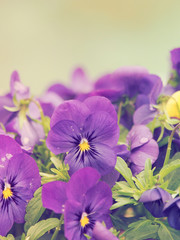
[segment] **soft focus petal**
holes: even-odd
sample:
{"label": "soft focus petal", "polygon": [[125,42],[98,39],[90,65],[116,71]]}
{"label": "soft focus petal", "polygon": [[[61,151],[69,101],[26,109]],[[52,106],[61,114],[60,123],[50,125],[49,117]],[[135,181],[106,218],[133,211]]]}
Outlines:
{"label": "soft focus petal", "polygon": [[73,99],[75,97],[75,93],[70,89],[63,85],[59,83],[55,84],[53,84],[53,85],[49,87],[47,91],[49,92],[53,92],[57,94],[59,96],[65,100]]}
{"label": "soft focus petal", "polygon": [[63,213],[64,211],[64,209],[63,204],[64,206],[67,199],[66,192],[67,183],[58,181],[54,181],[56,182],[50,182],[43,185],[42,190],[42,199],[43,207],[50,209],[57,213]]}
{"label": "soft focus petal", "polygon": [[149,104],[144,104],[146,105],[143,105],[136,110],[133,116],[133,120],[134,124],[147,124],[152,121],[157,114],[157,110],[153,109]]}
{"label": "soft focus petal", "polygon": [[29,88],[25,86],[21,83],[19,75],[17,71],[14,71],[11,76],[10,85],[11,90],[11,94],[12,96],[16,95],[16,99],[18,100],[25,99],[30,97],[30,93]]}
{"label": "soft focus petal", "polygon": [[90,188],[97,184],[98,180],[100,179],[100,175],[98,171],[95,169],[90,167],[86,167],[86,168],[81,169],[73,174],[71,177],[70,181],[68,183],[67,192],[67,196],[69,200],[75,200],[79,202],[81,202],[82,198]]}
{"label": "soft focus petal", "polygon": [[118,145],[113,148],[114,152],[115,150],[116,155],[122,158],[126,161],[129,157],[130,156],[130,152],[127,147],[127,145],[123,144],[122,145]]}
{"label": "soft focus petal", "polygon": [[100,222],[96,221],[95,225],[93,229],[93,238],[96,240],[118,240],[118,238],[113,235],[107,228],[103,226]]}
{"label": "soft focus petal", "polygon": [[117,170],[113,169],[112,171],[105,175],[101,177],[101,180],[105,182],[112,188],[118,179],[120,175],[120,174]]}
{"label": "soft focus petal", "polygon": [[77,68],[73,71],[72,75],[71,88],[75,91],[73,92],[80,93],[86,93],[90,92],[93,88],[93,84],[89,79],[85,72],[82,68]]}
{"label": "soft focus petal", "polygon": [[147,127],[144,125],[137,125],[133,126],[131,130],[129,132],[127,136],[127,140],[129,147],[130,145],[131,150],[132,150],[138,147],[142,146],[148,142],[152,139],[152,134],[148,127]]}
{"label": "soft focus petal", "polygon": [[131,157],[130,155],[129,161],[132,162],[137,165],[141,166],[145,166],[145,163],[148,158],[151,159],[152,165],[155,162],[158,156],[159,152],[159,148],[157,142],[155,140],[151,139],[147,144],[145,144],[139,148],[138,148],[131,152]]}
{"label": "soft focus petal", "polygon": [[180,48],[176,48],[170,51],[170,52],[172,64],[172,68],[176,70],[179,76],[180,74]]}
{"label": "soft focus petal", "polygon": [[16,112],[11,112],[7,110],[4,108],[5,106],[10,107],[14,107],[12,100],[12,98],[8,95],[4,95],[6,96],[0,96],[0,122],[4,125],[8,124],[11,119],[13,119],[13,118],[16,114]]}
{"label": "soft focus petal", "polygon": [[153,75],[155,83],[150,93],[149,98],[151,104],[156,104],[158,97],[159,97],[163,87],[163,84],[161,80],[158,76],[154,75]]}

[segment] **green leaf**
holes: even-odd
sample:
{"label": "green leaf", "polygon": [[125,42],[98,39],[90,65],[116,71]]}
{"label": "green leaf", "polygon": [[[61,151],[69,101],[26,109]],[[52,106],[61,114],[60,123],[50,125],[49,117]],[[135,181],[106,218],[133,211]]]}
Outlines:
{"label": "green leaf", "polygon": [[170,173],[178,168],[180,168],[180,159],[178,159],[166,165],[160,170],[159,175],[160,180],[161,180]]}
{"label": "green leaf", "polygon": [[126,240],[142,240],[151,238],[155,239],[157,238],[157,234],[159,227],[160,226],[156,224],[156,226],[151,220],[147,220],[147,219],[145,220],[140,220],[134,223],[130,224],[128,230],[122,235],[124,235]]}
{"label": "green leaf", "polygon": [[61,160],[60,160],[56,157],[51,157],[50,159],[56,168],[59,169],[62,163],[61,164]]}
{"label": "green leaf", "polygon": [[18,107],[12,107],[4,106],[4,110],[5,109],[10,112],[16,112],[20,110],[20,108]]}
{"label": "green leaf", "polygon": [[129,169],[126,163],[122,158],[118,157],[117,156],[117,161],[115,169],[125,178],[128,183],[132,188],[136,188],[136,187],[132,179],[132,173],[130,169],[130,167]]}
{"label": "green leaf", "polygon": [[37,222],[40,218],[45,210],[45,209],[42,205],[41,195],[42,191],[42,187],[41,187],[34,193],[34,197],[31,199],[26,208],[26,212],[25,219],[26,222],[24,228],[25,232],[27,232],[29,228]]}
{"label": "green leaf", "polygon": [[160,223],[160,227],[159,228],[158,233],[160,240],[166,240],[164,239],[173,240],[179,240],[180,238],[180,231],[178,231],[161,222],[159,220],[158,222]]}
{"label": "green leaf", "polygon": [[113,204],[111,208],[110,209],[112,210],[128,204],[136,204],[137,203],[134,199],[126,197],[120,197],[115,200],[118,201],[117,203]]}
{"label": "green leaf", "polygon": [[[178,168],[176,169],[169,174],[165,179],[166,180],[169,182],[168,187],[168,189],[173,190],[174,190],[174,191],[178,189],[180,181],[180,168]],[[175,154],[171,160],[170,158],[170,162],[172,162],[176,160],[176,159],[180,159],[180,154],[179,152]]]}
{"label": "green leaf", "polygon": [[40,238],[42,236],[47,232],[56,227],[58,227],[60,221],[58,220],[60,219],[54,218],[50,218],[46,220],[43,220],[35,224],[34,226],[30,227],[27,233],[27,235],[25,239],[26,240],[36,240]]}
{"label": "green leaf", "polygon": [[0,235],[0,240],[15,240],[14,236],[12,234],[8,234],[7,237],[4,237]]}

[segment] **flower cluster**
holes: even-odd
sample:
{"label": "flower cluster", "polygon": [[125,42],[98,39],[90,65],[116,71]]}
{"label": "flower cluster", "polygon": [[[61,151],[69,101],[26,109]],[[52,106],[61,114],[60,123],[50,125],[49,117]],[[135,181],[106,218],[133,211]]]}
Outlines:
{"label": "flower cluster", "polygon": [[7,94],[0,96],[0,239],[12,239],[33,240],[42,239],[53,240],[57,239],[78,240],[90,239],[95,240],[161,239],[179,239],[180,235],[180,130],[180,47],[170,52],[172,68],[167,85],[164,86],[159,76],[150,73],[144,67],[122,67],[115,71],[102,76],[93,82],[82,68],[78,68],[73,71],[69,87],[58,82],[52,85],[40,96],[32,97],[29,87],[24,86],[17,71],[13,72],[10,78],[10,90]]}

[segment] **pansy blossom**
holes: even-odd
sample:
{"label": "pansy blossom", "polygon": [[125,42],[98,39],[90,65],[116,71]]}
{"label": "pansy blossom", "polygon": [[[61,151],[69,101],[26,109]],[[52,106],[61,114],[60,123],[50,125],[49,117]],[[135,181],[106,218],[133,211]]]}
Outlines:
{"label": "pansy blossom", "polygon": [[[75,172],[68,183],[58,182],[50,182],[43,185],[42,192],[42,198],[43,206],[56,212],[57,213],[63,213],[65,221],[64,220],[65,228],[65,235],[68,240],[78,239],[79,240],[86,240],[85,234],[92,236],[94,228],[97,222],[105,222],[108,228],[112,226],[112,224],[109,215],[110,211],[109,210],[112,204],[112,195],[110,187],[106,183],[99,181],[100,175],[97,170],[90,167],[86,167]],[[96,230],[94,234],[97,235],[97,226]]]}
{"label": "pansy blossom", "polygon": [[68,163],[70,167],[70,175],[82,167],[90,166],[95,168],[103,175],[104,175],[110,172],[114,169],[116,162],[116,157],[113,148],[117,143],[119,135],[119,129],[117,123],[117,115],[113,106],[107,98],[95,96],[87,98],[83,103],[77,100],[66,101],[57,108],[53,114],[51,120],[51,129],[47,138],[47,146],[54,154],[67,153],[65,157],[65,163]]}

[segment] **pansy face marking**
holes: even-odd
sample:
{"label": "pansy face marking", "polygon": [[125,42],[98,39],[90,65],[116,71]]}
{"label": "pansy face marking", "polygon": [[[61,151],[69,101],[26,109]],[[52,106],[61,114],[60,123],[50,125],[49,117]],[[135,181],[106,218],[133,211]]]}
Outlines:
{"label": "pansy face marking", "polygon": [[90,150],[90,146],[87,139],[86,138],[82,138],[81,143],[80,141],[79,147],[81,151],[82,152]]}
{"label": "pansy face marking", "polygon": [[89,220],[88,215],[86,212],[83,212],[80,220],[81,226],[84,227],[88,224],[89,224]]}
{"label": "pansy face marking", "polygon": [[11,189],[11,185],[10,184],[5,182],[5,184],[4,189],[2,193],[3,193],[3,197],[5,200],[12,197],[13,195],[13,193]]}

